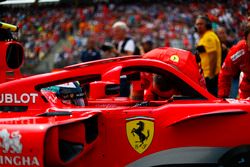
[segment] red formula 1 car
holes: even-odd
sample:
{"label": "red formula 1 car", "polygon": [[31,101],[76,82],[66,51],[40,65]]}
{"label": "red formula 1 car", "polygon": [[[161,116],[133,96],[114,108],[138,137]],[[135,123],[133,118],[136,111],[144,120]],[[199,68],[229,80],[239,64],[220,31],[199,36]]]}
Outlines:
{"label": "red formula 1 car", "polygon": [[[52,167],[56,166],[69,167],[97,167],[101,166],[118,167],[181,166],[219,166],[223,167],[240,166],[249,166],[250,158],[250,134],[247,129],[250,129],[250,100],[218,99],[211,95],[201,84],[197,66],[190,60],[194,60],[191,53],[186,51],[172,48],[159,48],[143,56],[131,56],[107,59],[65,67],[61,71],[27,77],[23,77],[20,73],[20,67],[23,61],[23,48],[21,44],[13,40],[5,40],[0,42],[1,53],[0,104],[0,166],[11,166],[30,167],[41,166]],[[178,90],[178,94],[166,99],[143,101],[144,89],[148,89],[153,82],[150,78],[156,75],[166,76]],[[131,97],[135,90],[139,90],[142,94],[136,98]],[[156,54],[157,59],[152,59],[151,54]],[[144,83],[145,77],[149,81],[148,85]],[[161,59],[164,54],[166,59]]]}

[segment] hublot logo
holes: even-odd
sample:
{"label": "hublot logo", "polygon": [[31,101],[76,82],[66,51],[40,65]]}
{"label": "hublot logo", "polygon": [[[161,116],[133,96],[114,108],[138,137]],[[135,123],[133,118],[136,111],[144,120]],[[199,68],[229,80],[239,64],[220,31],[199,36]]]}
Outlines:
{"label": "hublot logo", "polygon": [[8,104],[12,103],[19,104],[21,103],[26,104],[31,102],[32,103],[36,103],[36,99],[38,96],[38,94],[36,93],[24,93],[19,96],[20,95],[8,93],[3,93],[5,94],[0,94],[0,103],[8,103]]}

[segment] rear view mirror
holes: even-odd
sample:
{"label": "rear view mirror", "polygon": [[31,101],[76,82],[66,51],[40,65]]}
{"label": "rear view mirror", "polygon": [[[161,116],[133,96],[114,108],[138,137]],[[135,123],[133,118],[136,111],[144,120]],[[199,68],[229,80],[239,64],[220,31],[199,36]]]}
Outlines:
{"label": "rear view mirror", "polygon": [[89,98],[96,99],[105,98],[110,97],[119,96],[120,92],[120,85],[112,82],[106,81],[95,81],[90,83]]}

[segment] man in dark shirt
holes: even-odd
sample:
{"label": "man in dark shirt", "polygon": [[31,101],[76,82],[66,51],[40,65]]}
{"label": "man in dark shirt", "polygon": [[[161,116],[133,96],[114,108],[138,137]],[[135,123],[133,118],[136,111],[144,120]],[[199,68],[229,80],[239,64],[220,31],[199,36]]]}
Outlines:
{"label": "man in dark shirt", "polygon": [[233,41],[228,40],[228,35],[225,28],[223,27],[218,27],[216,32],[218,36],[221,43],[222,51],[222,58],[221,63],[222,65],[224,61],[228,52],[228,51],[233,45],[234,44]]}
{"label": "man in dark shirt", "polygon": [[94,38],[93,37],[89,37],[88,40],[86,49],[82,51],[81,56],[81,61],[84,62],[96,60],[101,59],[101,55],[100,51],[96,48],[96,42]]}
{"label": "man in dark shirt", "polygon": [[[222,66],[224,62],[228,52],[231,47],[235,44],[236,44],[236,41],[232,41],[228,39],[228,33],[227,33],[225,28],[221,26],[218,27],[216,32],[220,40],[222,49],[222,57],[221,64]],[[239,78],[239,74],[238,74],[234,77],[233,78],[231,87],[230,96],[228,97],[235,98],[236,98],[238,94],[238,88]]]}

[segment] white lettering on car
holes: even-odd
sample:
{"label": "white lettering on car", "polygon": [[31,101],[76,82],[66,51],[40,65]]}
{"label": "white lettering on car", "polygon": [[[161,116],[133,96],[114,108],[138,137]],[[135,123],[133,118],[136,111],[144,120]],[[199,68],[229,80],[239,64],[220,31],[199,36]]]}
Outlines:
{"label": "white lettering on car", "polygon": [[24,166],[40,166],[40,164],[37,157],[35,156],[0,156],[0,165],[7,165]]}
{"label": "white lettering on car", "polygon": [[13,94],[5,94],[5,102],[8,103],[12,103],[13,100],[12,95]]}
{"label": "white lettering on car", "polygon": [[[0,166],[2,165],[6,165],[25,166],[40,166],[40,164],[38,158],[35,156],[21,156],[16,154],[22,154],[23,145],[20,140],[21,140],[22,135],[18,132],[20,131],[14,131],[11,133],[9,133],[7,129],[2,129],[0,132],[0,148],[2,148],[2,153],[4,154],[8,154],[9,155],[0,155]],[[12,153],[10,154],[7,153]]]}
{"label": "white lettering on car", "polygon": [[29,119],[22,119],[18,118],[14,118],[10,120],[9,119],[7,120],[0,120],[0,124],[36,124],[36,119],[35,118]]}
{"label": "white lettering on car", "polygon": [[18,104],[22,103],[26,104],[31,102],[32,103],[36,103],[36,99],[38,96],[38,94],[36,93],[24,93],[19,96],[18,95],[14,93],[15,94],[7,93],[2,93],[4,94],[0,94],[0,103],[9,103],[7,104],[14,103]]}

